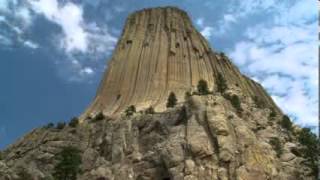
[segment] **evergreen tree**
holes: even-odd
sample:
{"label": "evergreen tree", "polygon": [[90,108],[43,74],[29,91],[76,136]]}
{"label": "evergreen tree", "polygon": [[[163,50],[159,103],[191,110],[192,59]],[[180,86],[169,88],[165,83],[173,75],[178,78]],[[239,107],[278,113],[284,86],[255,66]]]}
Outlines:
{"label": "evergreen tree", "polygon": [[58,122],[56,126],[56,129],[63,129],[65,127],[66,123],[64,122]]}
{"label": "evergreen tree", "polygon": [[136,109],[134,105],[132,105],[128,107],[125,111],[126,116],[130,116],[134,114],[136,111]]}
{"label": "evergreen tree", "polygon": [[280,123],[281,126],[285,129],[289,131],[292,131],[292,123],[288,116],[287,115],[283,115],[283,117]]}
{"label": "evergreen tree", "polygon": [[265,104],[262,100],[262,99],[257,96],[254,96],[253,99],[254,103],[256,104],[257,108],[264,108],[265,106]]}
{"label": "evergreen tree", "polygon": [[94,122],[103,120],[104,118],[105,120],[105,114],[104,116],[103,112],[99,112],[94,118],[93,120]]}
{"label": "evergreen tree", "polygon": [[69,125],[71,127],[76,127],[79,123],[79,119],[76,117],[74,117],[70,120]]}
{"label": "evergreen tree", "polygon": [[270,109],[269,120],[273,120],[276,116],[277,115],[274,109],[272,108]]}
{"label": "evergreen tree", "polygon": [[188,91],[186,92],[185,93],[185,97],[184,97],[186,101],[191,97],[191,93]]}
{"label": "evergreen tree", "polygon": [[58,162],[55,166],[54,168],[53,177],[57,180],[75,180],[77,179],[77,175],[80,171],[80,166],[82,162],[81,159],[80,151],[77,148],[69,146],[62,149],[62,151],[57,154],[56,155],[55,157]]}
{"label": "evergreen tree", "polygon": [[317,165],[319,164],[319,157],[318,157],[320,153],[320,141],[318,137],[314,134],[313,134],[309,128],[304,128],[299,132],[298,136],[298,140],[300,143],[300,144],[304,146],[301,150],[302,156],[307,159],[306,165],[312,169],[312,174],[316,176],[318,174],[319,170]]}
{"label": "evergreen tree", "polygon": [[273,138],[269,141],[273,148],[276,152],[278,158],[282,155],[283,151],[283,148],[279,139],[280,138],[275,137]]}
{"label": "evergreen tree", "polygon": [[199,80],[197,87],[197,88],[199,95],[205,95],[209,93],[208,86],[206,81],[201,79],[202,80]]}
{"label": "evergreen tree", "polygon": [[44,126],[45,129],[49,129],[54,127],[54,124],[51,122]]}
{"label": "evergreen tree", "polygon": [[180,110],[179,113],[178,120],[177,118],[176,125],[177,125],[181,123],[186,123],[188,119],[188,115],[186,106],[183,105]]}
{"label": "evergreen tree", "polygon": [[172,92],[170,92],[167,102],[166,107],[167,105],[167,108],[173,107],[177,104],[177,100],[175,94]]}
{"label": "evergreen tree", "polygon": [[223,93],[226,91],[227,87],[227,85],[225,80],[221,74],[222,73],[218,73],[216,81],[217,89],[218,92]]}
{"label": "evergreen tree", "polygon": [[145,114],[154,114],[155,112],[153,107],[151,106],[145,110]]}
{"label": "evergreen tree", "polygon": [[227,94],[223,96],[225,97],[225,98],[229,100],[234,108],[240,113],[241,113],[243,109],[242,109],[240,100],[238,96],[234,94],[235,95],[229,96],[231,95]]}

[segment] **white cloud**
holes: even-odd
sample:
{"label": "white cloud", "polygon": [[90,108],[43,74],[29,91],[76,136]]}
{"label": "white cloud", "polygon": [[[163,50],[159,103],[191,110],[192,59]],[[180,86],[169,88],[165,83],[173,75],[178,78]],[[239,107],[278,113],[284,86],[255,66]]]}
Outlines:
{"label": "white cloud", "polygon": [[64,34],[64,38],[61,45],[68,51],[79,51],[86,52],[88,47],[87,37],[87,33],[83,27],[84,22],[83,21],[83,12],[81,7],[69,2],[61,6],[56,0],[42,0],[38,1],[30,0],[33,10],[38,13],[43,14],[47,19],[56,23],[62,28]]}
{"label": "white cloud", "polygon": [[234,15],[232,14],[228,14],[224,15],[224,18],[223,18],[225,22],[236,22],[236,19]]}
{"label": "white cloud", "polygon": [[35,43],[29,40],[25,40],[27,41],[24,41],[24,45],[28,47],[33,49],[37,49],[39,47],[38,44]]}
{"label": "white cloud", "polygon": [[30,13],[30,10],[28,8],[24,7],[21,7],[17,9],[15,13],[16,17],[20,19],[21,19],[21,20],[24,25],[25,26],[29,26],[32,22],[32,17]]}
{"label": "white cloud", "polygon": [[213,29],[214,31],[213,27],[205,25],[204,20],[204,18],[198,18],[198,20],[197,18],[195,22],[196,24],[197,25],[198,25],[200,29],[200,33],[207,39],[211,39],[209,38],[212,37],[213,33]]}
{"label": "white cloud", "polygon": [[314,20],[318,19],[318,1],[298,1],[292,5],[289,9],[287,8],[281,11],[279,11],[280,15],[276,17],[275,22],[279,24],[300,24],[305,23],[313,19]]}
{"label": "white cloud", "polygon": [[2,36],[0,33],[0,45],[9,46],[10,46],[14,43],[10,40],[12,39],[6,38],[8,37]]}
{"label": "white cloud", "polygon": [[213,29],[214,28],[207,26],[203,28],[200,32],[206,39],[209,39],[213,34]]}
{"label": "white cloud", "polygon": [[[284,112],[292,116],[299,125],[308,125],[317,126],[318,110],[318,56],[318,43],[317,39],[318,29],[316,10],[309,13],[305,13],[307,7],[311,7],[312,2],[305,3],[297,2],[289,5],[285,10],[280,6],[279,11],[274,18],[272,23],[261,23],[248,29],[245,35],[248,40],[243,40],[237,43],[229,54],[236,63],[240,66],[241,70],[247,73],[252,77],[256,77],[269,92],[278,105],[281,107]],[[250,14],[249,8],[256,5],[245,4],[249,7],[243,6],[246,10],[245,14]],[[273,7],[271,0],[263,7]],[[289,15],[294,12],[298,13],[292,16]]]}
{"label": "white cloud", "polygon": [[268,76],[261,81],[263,82],[261,82],[264,87],[268,89],[276,95],[285,95],[291,87],[291,85],[295,82],[290,78],[285,76],[281,76],[276,74],[274,75],[272,75]]}
{"label": "white cloud", "polygon": [[228,31],[232,30],[233,25],[236,25],[239,21],[239,23],[243,21],[244,19],[249,18],[256,14],[270,12],[280,8],[283,4],[279,3],[278,1],[272,0],[245,0],[243,1],[231,1],[227,9],[224,13],[225,13],[222,17],[216,24],[213,29],[214,33],[215,36],[220,37],[223,35],[226,35]]}
{"label": "white cloud", "polygon": [[70,2],[66,3],[62,5],[56,0],[41,0],[39,1],[29,0],[32,5],[32,9],[36,12],[45,16],[49,20],[55,23],[61,27],[63,31],[64,36],[60,39],[60,46],[68,52],[75,53],[101,53],[105,53],[111,50],[114,46],[116,42],[116,38],[109,34],[107,26],[102,27],[104,28],[99,27],[96,23],[89,23],[84,22],[83,15],[83,10],[81,6]]}
{"label": "white cloud", "polygon": [[[61,76],[67,80],[76,81],[87,80],[87,76],[90,76],[94,74],[94,69],[97,69],[99,64],[97,60],[105,59],[113,49],[116,43],[117,38],[110,34],[108,26],[104,23],[98,24],[95,20],[91,21],[84,18],[83,6],[70,1],[46,0],[28,0],[24,1],[10,0],[0,0],[0,25],[8,28],[4,31],[0,31],[0,45],[4,48],[8,47],[9,48],[18,45],[33,49],[38,49],[43,46],[42,50],[49,45],[43,45],[30,39],[30,30],[36,16],[42,16],[47,20],[57,25],[61,29],[61,33],[50,34],[52,43],[56,49],[52,49],[53,53],[58,53],[62,58],[57,58],[54,63],[60,66],[58,71]],[[120,6],[113,10],[121,13],[124,9]]]}
{"label": "white cloud", "polygon": [[86,74],[90,75],[94,73],[93,69],[89,67],[86,67],[80,70],[81,75],[82,74]]}
{"label": "white cloud", "polygon": [[0,22],[5,22],[6,20],[7,19],[3,16],[0,16]]}
{"label": "white cloud", "polygon": [[199,27],[203,28],[204,24],[204,19],[202,18],[198,18],[197,20],[196,18],[196,23]]}
{"label": "white cloud", "polygon": [[8,10],[9,6],[9,0],[0,0],[0,12],[4,12]]}
{"label": "white cloud", "polygon": [[317,118],[319,113],[317,107],[313,108],[316,104],[316,100],[315,102],[311,97],[306,96],[306,92],[307,93],[304,89],[304,87],[303,83],[299,82],[294,82],[289,90],[286,95],[287,96],[282,97],[276,96],[274,98],[277,104],[286,112],[290,115],[294,117],[296,122],[297,123],[304,126],[315,126],[319,125],[315,118]]}

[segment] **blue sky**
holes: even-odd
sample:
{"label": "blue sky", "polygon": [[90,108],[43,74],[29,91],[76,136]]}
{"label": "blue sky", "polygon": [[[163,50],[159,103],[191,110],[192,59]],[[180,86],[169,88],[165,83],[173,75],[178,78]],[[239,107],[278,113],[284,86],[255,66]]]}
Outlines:
{"label": "blue sky", "polygon": [[107,0],[0,0],[0,78],[2,82],[0,100],[0,149],[15,141],[19,137],[34,128],[51,122],[68,121],[71,117],[79,115],[92,100],[108,59],[118,39],[127,16],[134,11],[147,7],[164,6],[170,5],[179,7],[187,11],[197,28],[208,40],[212,48],[218,51],[224,51],[240,69],[244,73],[262,84],[285,113],[289,114],[296,123],[305,126],[317,127],[318,121],[318,36],[318,13],[316,0],[242,0],[214,0],[161,0],[119,0],[115,1]]}

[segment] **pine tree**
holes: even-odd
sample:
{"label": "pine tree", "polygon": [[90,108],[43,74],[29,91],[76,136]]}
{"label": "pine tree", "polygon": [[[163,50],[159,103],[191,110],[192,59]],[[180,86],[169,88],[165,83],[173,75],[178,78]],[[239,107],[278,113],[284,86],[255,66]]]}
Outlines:
{"label": "pine tree", "polygon": [[197,88],[199,95],[205,95],[209,93],[208,86],[206,81],[201,79],[202,80],[199,80],[197,87]]}
{"label": "pine tree", "polygon": [[77,175],[80,171],[80,166],[82,162],[81,159],[80,151],[77,148],[69,146],[62,149],[62,151],[57,154],[56,155],[55,157],[58,162],[55,166],[54,168],[53,177],[58,180],[75,180],[77,179]]}
{"label": "pine tree", "polygon": [[49,129],[54,127],[54,124],[51,122],[44,126],[45,129]]}
{"label": "pine tree", "polygon": [[103,112],[99,112],[94,118],[93,121],[96,122],[94,121],[99,121],[105,119],[105,114],[104,116]]}
{"label": "pine tree", "polygon": [[136,111],[136,109],[134,105],[132,105],[128,107],[125,111],[126,116],[130,116],[134,114]]}
{"label": "pine tree", "polygon": [[313,134],[309,128],[302,128],[298,135],[298,140],[301,145],[303,145],[303,147],[301,150],[302,156],[307,159],[306,165],[311,168],[312,172],[312,174],[316,176],[319,172],[318,166],[320,159],[319,161],[320,147],[320,141],[318,137],[314,134]]}
{"label": "pine tree", "polygon": [[79,123],[79,119],[76,117],[74,117],[70,120],[69,125],[71,127],[76,127]]}
{"label": "pine tree", "polygon": [[230,96],[229,94],[225,94],[224,97],[229,100],[234,108],[240,113],[244,110],[242,109],[240,100],[238,96],[234,94],[235,95]]}
{"label": "pine tree", "polygon": [[284,115],[280,123],[281,126],[285,129],[289,131],[292,131],[292,123],[288,116],[286,115]]}
{"label": "pine tree", "polygon": [[66,125],[65,122],[58,122],[56,126],[56,129],[63,129],[65,126]]}
{"label": "pine tree", "polygon": [[145,110],[145,114],[154,114],[155,112],[153,107],[151,106]]}
{"label": "pine tree", "polygon": [[217,89],[218,92],[223,93],[226,91],[227,87],[227,85],[225,80],[221,74],[222,73],[218,73],[216,81]]}
{"label": "pine tree", "polygon": [[269,120],[273,120],[276,116],[277,115],[274,109],[272,108],[270,109]]}
{"label": "pine tree", "polygon": [[269,140],[271,141],[269,141],[273,148],[276,152],[278,158],[282,155],[283,151],[283,148],[279,139],[280,138],[275,137],[271,139]]}
{"label": "pine tree", "polygon": [[185,97],[184,98],[186,101],[192,96],[190,92],[188,91],[186,92],[185,93]]}
{"label": "pine tree", "polygon": [[166,106],[168,107],[166,108],[174,107],[177,103],[176,95],[172,92],[170,92],[167,102]]}

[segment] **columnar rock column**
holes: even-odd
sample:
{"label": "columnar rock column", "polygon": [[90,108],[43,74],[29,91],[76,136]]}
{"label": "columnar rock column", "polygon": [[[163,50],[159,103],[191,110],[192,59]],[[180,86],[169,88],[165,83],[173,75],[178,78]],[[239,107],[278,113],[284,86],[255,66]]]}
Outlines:
{"label": "columnar rock column", "polygon": [[257,94],[257,88],[259,94],[272,104],[269,97],[265,93],[256,83],[252,82],[240,74],[238,70],[226,57],[213,52],[204,38],[194,27],[186,12],[172,7],[167,7],[163,8],[156,8],[141,10],[130,15],[125,24],[125,27],[109,63],[107,69],[94,100],[84,115],[94,114],[101,111],[107,114],[117,114],[121,112],[129,105],[134,105],[140,110],[152,106],[158,111],[164,110],[168,95],[171,91],[175,93],[181,102],[186,91],[193,91],[200,79],[206,80],[210,89],[213,89],[215,85],[215,79],[218,72],[222,74],[229,84],[238,84],[245,91],[249,94]]}

